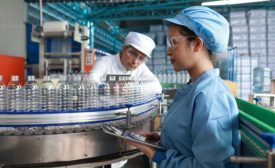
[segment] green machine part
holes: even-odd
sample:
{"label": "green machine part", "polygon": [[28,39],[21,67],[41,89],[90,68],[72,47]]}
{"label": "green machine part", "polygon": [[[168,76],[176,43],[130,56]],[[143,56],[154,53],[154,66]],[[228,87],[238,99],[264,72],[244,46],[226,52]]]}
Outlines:
{"label": "green machine part", "polygon": [[[244,120],[248,122],[255,127],[261,131],[267,133],[275,133],[275,112],[271,110],[257,105],[241,99],[237,98],[236,99],[236,103],[237,101],[240,116],[239,117]],[[265,151],[269,149],[269,146],[267,146],[258,139],[260,138],[257,137],[252,133],[242,124],[240,124],[241,135],[242,141],[252,149],[259,157],[264,158],[265,156]]]}

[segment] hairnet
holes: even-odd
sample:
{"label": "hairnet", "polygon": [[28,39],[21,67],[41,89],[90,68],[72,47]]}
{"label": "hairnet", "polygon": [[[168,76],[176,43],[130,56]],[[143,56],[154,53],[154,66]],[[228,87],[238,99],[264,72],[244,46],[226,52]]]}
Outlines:
{"label": "hairnet", "polygon": [[223,52],[227,49],[229,37],[229,25],[227,21],[223,16],[211,9],[207,7],[199,6],[193,6],[195,7],[190,7],[182,10],[173,18],[165,19],[164,22],[169,25],[169,23],[173,23],[175,24],[184,26],[188,28],[193,31],[196,35],[202,38],[204,42],[206,47],[211,51],[215,53],[218,53]]}

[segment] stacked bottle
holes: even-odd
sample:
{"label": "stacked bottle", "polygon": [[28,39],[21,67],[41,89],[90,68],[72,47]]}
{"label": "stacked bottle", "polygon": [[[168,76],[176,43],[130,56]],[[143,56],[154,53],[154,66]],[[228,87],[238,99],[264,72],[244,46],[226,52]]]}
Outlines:
{"label": "stacked bottle", "polygon": [[137,81],[134,83],[136,83],[135,87],[136,85],[136,99],[137,103],[143,102],[142,101],[142,96],[143,92],[142,83],[141,81]]}
{"label": "stacked bottle", "polygon": [[7,107],[6,104],[7,106],[6,97],[6,87],[3,81],[3,77],[4,76],[0,75],[0,111],[5,111]]}
{"label": "stacked bottle", "polygon": [[258,93],[271,93],[271,82],[272,70],[270,68],[262,67],[257,67],[253,69],[253,92]]}
{"label": "stacked bottle", "polygon": [[109,85],[105,80],[101,79],[101,81],[99,85],[98,86],[98,91],[99,101],[100,101],[99,103],[104,107],[109,107],[110,105],[110,101],[109,103],[110,97],[110,87]]}
{"label": "stacked bottle", "polygon": [[15,76],[11,76],[11,80],[8,85],[7,90],[7,99],[8,105],[7,110],[11,112],[22,111],[24,110],[24,91],[22,87],[19,82],[19,76],[13,75]]}
{"label": "stacked bottle", "polygon": [[146,78],[142,80],[129,79],[129,76],[119,76],[119,79],[114,78],[110,78],[108,82],[102,80],[99,84],[93,81],[92,77],[89,76],[82,80],[80,75],[73,75],[71,79],[71,83],[68,82],[68,78],[65,76],[60,76],[59,81],[55,87],[49,76],[44,76],[43,81],[40,86],[37,83],[34,76],[29,76],[23,88],[19,83],[19,76],[12,76],[9,85],[5,86],[2,81],[3,77],[0,75],[0,111],[59,111],[78,110],[102,107],[107,107],[131,104],[144,101],[155,97],[153,80]]}
{"label": "stacked bottle", "polygon": [[83,83],[84,87],[85,99],[85,108],[96,108],[98,106],[97,99],[97,87],[96,83],[93,79],[91,75],[87,75],[89,76],[85,76]]}
{"label": "stacked bottle", "polygon": [[114,100],[110,102],[110,106],[117,106],[119,103],[119,86],[117,81],[116,80],[115,76],[111,76],[113,77],[110,77],[109,81],[110,91],[110,95],[114,98],[111,100]]}
{"label": "stacked bottle", "polygon": [[81,80],[81,76],[79,75],[74,75],[73,77],[72,88],[71,86],[71,91],[70,91],[72,95],[73,109],[82,109],[86,108],[84,106],[85,99],[84,88],[83,82]]}
{"label": "stacked bottle", "polygon": [[128,99],[127,97],[129,103],[131,104],[135,103],[135,95],[134,91],[136,91],[134,89],[135,85],[134,87],[134,82],[130,80],[128,80],[128,82],[126,84],[127,89],[128,93],[127,95]]}
{"label": "stacked bottle", "polygon": [[41,110],[41,91],[39,87],[37,82],[35,80],[35,76],[28,76],[27,82],[25,84],[25,111],[37,111]]}
{"label": "stacked bottle", "polygon": [[161,73],[157,73],[156,75],[160,82],[160,83],[165,84],[182,84],[187,83],[190,79],[189,74],[185,71],[181,72],[174,73],[176,72],[171,73],[167,73],[165,72]]}
{"label": "stacked bottle", "polygon": [[44,76],[43,81],[41,85],[42,97],[42,110],[45,111],[52,111],[57,110],[57,105],[56,101],[57,99],[56,97],[54,85],[52,81],[51,80],[50,76]]}
{"label": "stacked bottle", "polygon": [[126,95],[127,97],[127,91],[128,93],[126,85],[126,77],[122,76],[120,76],[118,81],[119,83],[118,82],[119,86],[119,102],[120,106],[122,104],[126,104],[128,101]]}
{"label": "stacked bottle", "polygon": [[63,75],[61,76],[59,76],[59,81],[56,85],[57,103],[58,101],[57,106],[58,110],[65,111],[72,109],[73,109],[72,104],[70,102],[71,95],[70,92],[70,86],[68,82],[67,81],[67,77]]}

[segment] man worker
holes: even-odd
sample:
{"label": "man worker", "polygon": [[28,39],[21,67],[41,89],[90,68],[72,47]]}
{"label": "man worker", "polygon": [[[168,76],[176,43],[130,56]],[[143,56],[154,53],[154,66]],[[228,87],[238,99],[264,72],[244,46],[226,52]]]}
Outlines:
{"label": "man worker", "polygon": [[[159,81],[156,77],[149,69],[145,64],[148,58],[151,58],[151,54],[153,49],[155,48],[155,44],[153,40],[149,37],[143,34],[135,32],[129,32],[125,39],[124,44],[120,52],[115,55],[105,56],[96,62],[91,72],[92,77],[96,82],[100,82],[101,78],[105,79],[108,74],[123,75],[131,75],[135,80],[139,80],[148,79],[153,80],[155,85],[154,90],[157,94],[162,92],[162,88]],[[113,168],[117,168],[121,167],[126,164],[127,160],[116,163],[114,163],[109,167]]]}
{"label": "man worker", "polygon": [[143,34],[135,32],[129,32],[124,42],[124,44],[121,50],[118,54],[109,56],[105,56],[96,62],[91,72],[92,76],[95,81],[99,82],[102,77],[105,78],[107,74],[126,75],[132,75],[130,76],[137,80],[148,79],[154,80],[155,85],[155,89],[156,93],[161,93],[162,89],[160,83],[156,77],[149,69],[145,64],[148,58],[151,58],[151,54],[153,49],[155,48],[155,44],[153,40],[149,37]]}

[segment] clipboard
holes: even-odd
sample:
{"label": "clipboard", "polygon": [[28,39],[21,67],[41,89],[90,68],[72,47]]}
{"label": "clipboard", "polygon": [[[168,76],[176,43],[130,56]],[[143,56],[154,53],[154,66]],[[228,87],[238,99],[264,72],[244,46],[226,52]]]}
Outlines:
{"label": "clipboard", "polygon": [[107,134],[115,136],[122,139],[131,141],[135,142],[152,147],[160,149],[165,149],[164,147],[160,146],[158,142],[155,143],[150,141],[146,140],[146,138],[140,135],[127,130],[123,130],[118,128],[114,126],[103,124],[102,127],[103,132]]}

